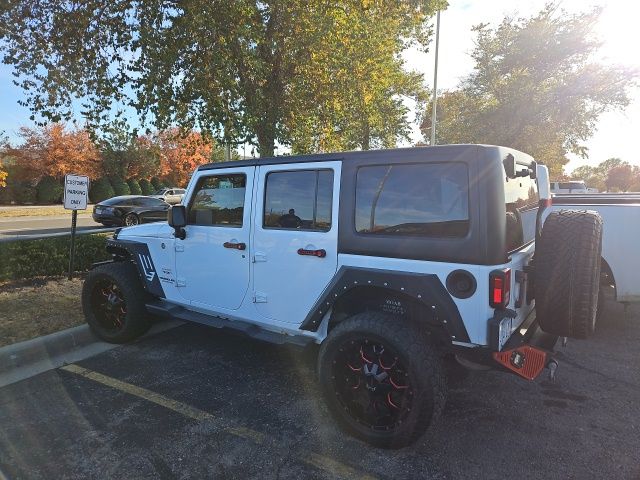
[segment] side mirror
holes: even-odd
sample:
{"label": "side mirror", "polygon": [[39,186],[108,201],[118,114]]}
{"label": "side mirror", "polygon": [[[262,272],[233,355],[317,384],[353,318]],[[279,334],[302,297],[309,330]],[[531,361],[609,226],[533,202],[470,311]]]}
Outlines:
{"label": "side mirror", "polygon": [[512,154],[508,154],[504,160],[503,159],[503,163],[505,171],[507,178],[516,178],[516,163],[515,158]]}
{"label": "side mirror", "polygon": [[175,229],[175,237],[183,240],[186,236],[186,232],[184,229],[187,223],[186,218],[186,207],[183,205],[175,205],[169,208],[167,220],[169,225]]}

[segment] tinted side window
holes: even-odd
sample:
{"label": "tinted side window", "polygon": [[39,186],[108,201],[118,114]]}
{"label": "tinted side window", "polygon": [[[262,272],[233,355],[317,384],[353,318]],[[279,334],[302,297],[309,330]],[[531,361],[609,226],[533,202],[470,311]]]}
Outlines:
{"label": "tinted side window", "polygon": [[528,177],[520,177],[515,179],[507,178],[505,181],[505,199],[507,215],[507,248],[510,252],[535,239],[535,234],[536,220],[539,200],[536,181]]}
{"label": "tinted side window", "polygon": [[165,204],[161,200],[147,197],[146,198],[142,197],[144,198],[138,198],[134,200],[134,203],[139,206],[144,206],[155,207],[160,206]]}
{"label": "tinted side window", "polygon": [[300,229],[306,230],[327,231],[331,229],[331,216],[333,189],[333,170],[305,170],[301,171],[273,172],[267,174],[263,226],[267,228]]}
{"label": "tinted side window", "polygon": [[371,234],[437,236],[465,236],[469,227],[468,189],[469,185],[467,165],[459,163],[440,164],[406,164],[363,167],[358,170],[356,189],[356,229],[358,233]]}
{"label": "tinted side window", "polygon": [[195,189],[188,213],[188,223],[196,225],[223,226],[241,227],[243,222],[243,214],[246,184],[246,176],[242,174],[234,174],[230,175],[219,175],[200,178]]}

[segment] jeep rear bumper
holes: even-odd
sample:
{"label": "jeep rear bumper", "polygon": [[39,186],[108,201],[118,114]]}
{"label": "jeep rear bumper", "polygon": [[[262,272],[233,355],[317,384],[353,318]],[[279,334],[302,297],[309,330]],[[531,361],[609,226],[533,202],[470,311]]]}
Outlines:
{"label": "jeep rear bumper", "polygon": [[[490,368],[516,374],[529,380],[533,380],[539,376],[545,368],[551,366],[555,369],[557,362],[554,357],[553,353],[558,337],[542,331],[536,319],[536,314],[534,309],[522,325],[512,334],[501,349],[497,349],[497,333],[492,337],[495,337],[493,344],[487,347],[467,348],[457,347],[455,351],[456,355],[461,357],[468,361],[483,365]],[[490,327],[490,331],[496,331]]]}

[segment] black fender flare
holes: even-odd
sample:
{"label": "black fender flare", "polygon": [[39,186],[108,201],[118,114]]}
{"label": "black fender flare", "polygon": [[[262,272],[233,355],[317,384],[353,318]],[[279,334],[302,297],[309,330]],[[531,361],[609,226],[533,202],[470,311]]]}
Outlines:
{"label": "black fender flare", "polygon": [[161,298],[166,298],[155,266],[147,244],[130,240],[108,239],[106,248],[108,252],[112,254],[114,258],[105,262],[100,262],[93,264],[91,268],[93,268],[104,263],[108,263],[120,261],[131,261],[136,265],[139,277],[144,289],[153,296]]}
{"label": "black fender flare", "polygon": [[358,267],[342,266],[336,273],[331,281],[320,296],[301,324],[300,329],[313,332],[317,331],[325,315],[344,294],[355,288],[371,286],[386,289],[396,293],[408,296],[431,312],[433,317],[445,330],[452,341],[469,342],[469,336],[459,311],[455,303],[437,275],[407,272],[401,272]]}

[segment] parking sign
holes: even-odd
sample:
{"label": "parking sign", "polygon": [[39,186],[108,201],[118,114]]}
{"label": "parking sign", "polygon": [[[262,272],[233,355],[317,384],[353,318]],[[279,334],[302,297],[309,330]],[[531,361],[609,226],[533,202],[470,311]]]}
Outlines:
{"label": "parking sign", "polygon": [[87,201],[89,185],[89,179],[87,176],[75,175],[70,174],[65,176],[64,201],[64,208],[70,210],[85,210],[87,207]]}

